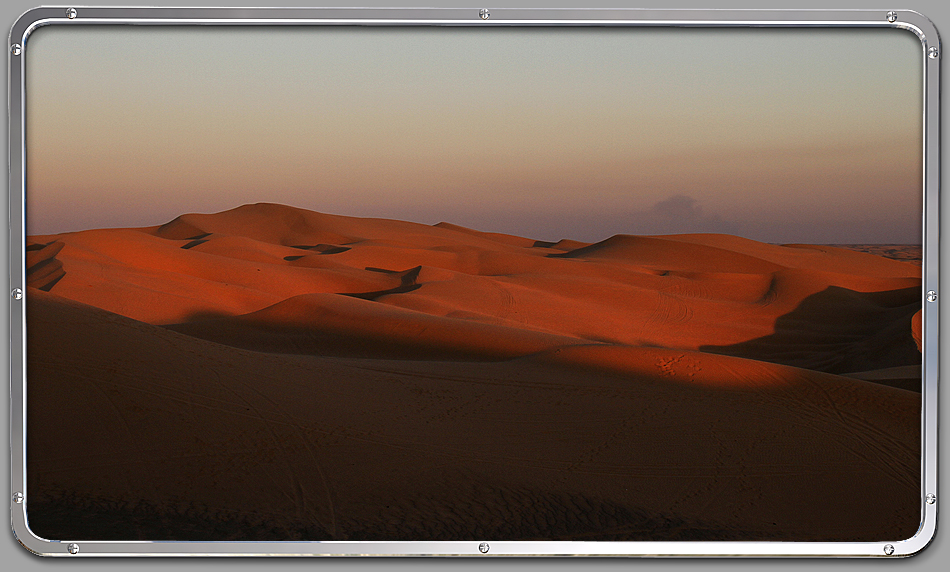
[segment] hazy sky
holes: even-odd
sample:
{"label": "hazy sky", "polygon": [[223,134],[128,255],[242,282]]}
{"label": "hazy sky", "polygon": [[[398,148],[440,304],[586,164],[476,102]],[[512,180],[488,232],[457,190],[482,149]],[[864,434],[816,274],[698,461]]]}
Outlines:
{"label": "hazy sky", "polygon": [[158,225],[186,212],[215,212],[254,202],[278,202],[334,214],[396,218],[431,224],[442,221],[545,240],[568,238],[593,241],[618,233],[725,232],[771,242],[851,243],[919,243],[921,231],[922,75],[921,43],[909,32],[893,29],[847,30],[576,28],[400,28],[318,27],[269,28],[49,26],[35,32],[26,44],[28,233],[41,234],[100,227]]}

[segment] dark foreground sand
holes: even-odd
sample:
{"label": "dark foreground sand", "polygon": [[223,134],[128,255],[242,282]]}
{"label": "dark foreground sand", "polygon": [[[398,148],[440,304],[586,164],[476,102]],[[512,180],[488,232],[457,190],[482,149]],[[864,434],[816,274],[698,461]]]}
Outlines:
{"label": "dark foreground sand", "polygon": [[100,230],[30,239],[28,258],[28,514],[33,532],[48,538],[473,540],[480,539],[593,539],[896,540],[914,535],[919,522],[919,351],[920,267],[878,256],[825,246],[774,246],[725,235],[617,236],[593,245],[566,241],[554,244],[454,227],[324,215],[275,205],[252,205],[215,215],[187,215],[159,228]]}

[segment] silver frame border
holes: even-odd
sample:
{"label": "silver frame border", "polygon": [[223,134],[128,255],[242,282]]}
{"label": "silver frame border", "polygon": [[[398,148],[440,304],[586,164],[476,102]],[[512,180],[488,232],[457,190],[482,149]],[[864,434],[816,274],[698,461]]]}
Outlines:
{"label": "silver frame border", "polygon": [[[888,10],[492,9],[489,20],[480,19],[479,8],[143,8],[143,7],[76,7],[76,18],[67,18],[67,7],[39,7],[23,13],[11,29],[8,45],[10,288],[23,288],[23,298],[10,300],[11,489],[9,490],[15,538],[29,551],[43,556],[866,556],[890,557],[916,555],[930,543],[936,532],[937,504],[926,504],[925,494],[937,494],[937,405],[940,301],[926,302],[925,291],[939,292],[940,60],[943,52],[934,23],[916,11],[895,10],[895,22],[887,21]],[[441,25],[444,26],[804,27],[901,28],[916,34],[920,41],[923,72],[923,306],[922,469],[921,524],[915,536],[886,542],[762,542],[762,541],[686,542],[490,541],[490,553],[481,554],[478,541],[309,541],[310,542],[52,541],[35,536],[26,525],[27,490],[25,490],[25,58],[30,34],[42,25]],[[78,543],[80,551],[70,555],[68,543]],[[20,504],[13,501],[14,492],[26,495]],[[19,56],[10,50],[15,43],[22,47]],[[928,57],[928,49],[937,48],[937,58]]]}

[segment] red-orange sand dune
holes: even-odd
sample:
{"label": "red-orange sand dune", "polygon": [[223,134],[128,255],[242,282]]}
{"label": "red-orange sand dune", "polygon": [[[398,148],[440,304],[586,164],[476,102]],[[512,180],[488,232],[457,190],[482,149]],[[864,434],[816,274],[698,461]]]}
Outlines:
{"label": "red-orange sand dune", "polygon": [[553,243],[462,228],[322,214],[263,203],[212,215],[184,215],[160,228],[95,230],[28,239],[28,468],[31,527],[40,535],[55,538],[291,539],[595,539],[898,540],[913,535],[919,522],[919,388],[920,266],[852,250],[812,245],[775,246],[728,235],[616,236],[594,244],[565,240]]}

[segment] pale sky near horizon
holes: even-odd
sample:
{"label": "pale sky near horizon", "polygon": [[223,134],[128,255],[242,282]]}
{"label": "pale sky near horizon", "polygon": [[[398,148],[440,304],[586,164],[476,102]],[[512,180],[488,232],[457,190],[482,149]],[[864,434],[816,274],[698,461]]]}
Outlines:
{"label": "pale sky near horizon", "polygon": [[920,243],[922,206],[922,63],[920,42],[909,32],[891,29],[847,30],[580,28],[406,28],[327,27],[259,28],[73,27],[50,26],[35,31],[25,49],[27,77],[27,233],[46,234],[91,228],[159,225],[187,212],[216,212],[253,202],[277,202],[333,214],[394,218],[432,224],[440,221],[545,240],[565,238],[594,241],[616,234],[723,232],[769,242],[854,243]]}

